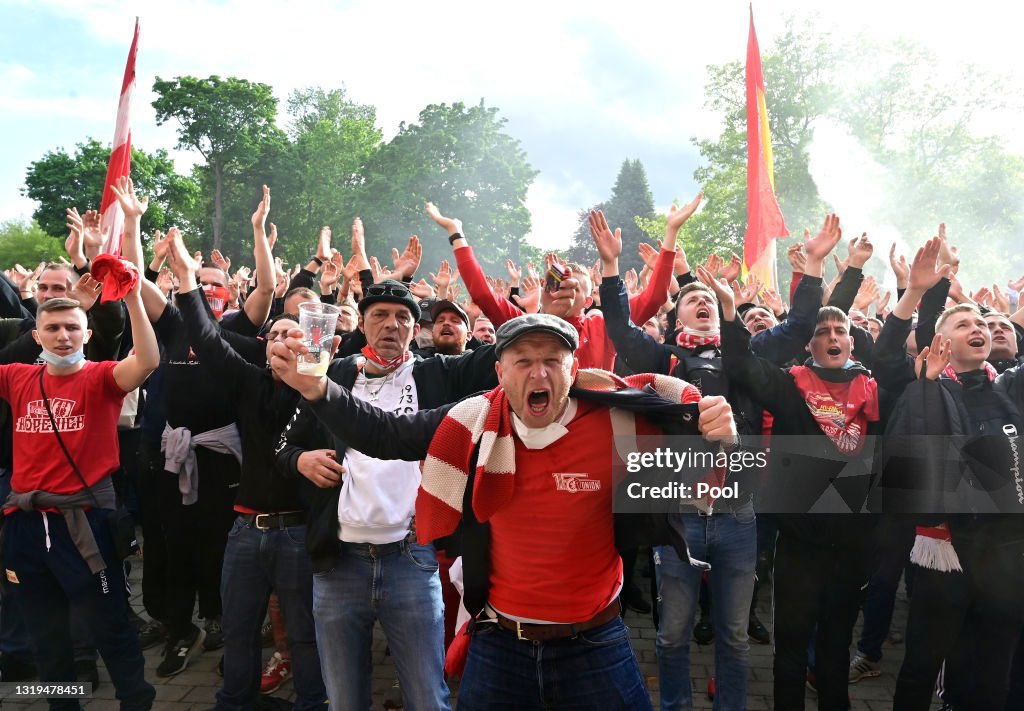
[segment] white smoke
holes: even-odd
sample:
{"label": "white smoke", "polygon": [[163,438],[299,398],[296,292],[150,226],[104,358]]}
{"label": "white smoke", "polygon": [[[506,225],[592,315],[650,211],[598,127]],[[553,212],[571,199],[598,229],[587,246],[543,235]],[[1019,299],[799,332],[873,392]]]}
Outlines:
{"label": "white smoke", "polygon": [[888,173],[846,129],[834,121],[823,119],[815,128],[809,148],[809,172],[816,185],[821,198],[830,205],[841,221],[844,242],[835,250],[842,259],[846,254],[845,242],[866,232],[874,245],[872,272],[884,275],[880,282],[883,291],[890,290],[894,293],[889,307],[895,304],[895,276],[888,266],[888,252],[893,243],[897,243],[897,252],[904,254],[909,262],[914,255],[895,227],[882,221],[880,217],[885,199],[886,186],[890,184]]}

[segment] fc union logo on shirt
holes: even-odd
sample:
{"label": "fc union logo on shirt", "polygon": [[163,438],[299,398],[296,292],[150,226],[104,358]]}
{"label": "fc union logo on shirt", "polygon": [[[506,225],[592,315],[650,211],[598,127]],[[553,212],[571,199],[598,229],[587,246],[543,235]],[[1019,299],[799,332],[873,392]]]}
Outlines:
{"label": "fc union logo on shirt", "polygon": [[[16,424],[16,431],[20,433],[31,433],[52,432],[53,428],[43,400],[37,400],[28,402],[26,414],[18,418]],[[52,398],[51,403],[51,410],[59,432],[69,432],[82,430],[84,426],[84,415],[72,415],[76,405],[76,401],[63,398]]]}
{"label": "fc union logo on shirt", "polygon": [[553,473],[552,475],[556,483],[556,490],[572,493],[595,491],[601,490],[601,481],[596,479],[589,478],[586,474],[580,473]]}

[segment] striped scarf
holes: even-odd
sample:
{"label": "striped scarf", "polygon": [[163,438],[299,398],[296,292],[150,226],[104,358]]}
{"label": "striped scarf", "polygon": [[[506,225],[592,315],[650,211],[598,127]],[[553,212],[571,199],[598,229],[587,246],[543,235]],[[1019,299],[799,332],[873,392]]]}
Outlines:
{"label": "striped scarf", "polygon": [[[512,413],[505,391],[500,386],[490,392],[463,400],[450,410],[439,426],[432,440],[423,466],[421,483],[416,500],[417,536],[422,543],[452,534],[462,517],[464,496],[474,451],[478,451],[472,505],[477,521],[486,522],[511,499],[515,489],[515,445],[512,426]],[[649,385],[662,397],[673,402],[692,402],[693,386],[681,380],[664,375],[644,374],[621,378],[609,372],[595,369],[579,370],[573,384],[575,388],[598,391],[615,391],[627,388],[643,389]]]}

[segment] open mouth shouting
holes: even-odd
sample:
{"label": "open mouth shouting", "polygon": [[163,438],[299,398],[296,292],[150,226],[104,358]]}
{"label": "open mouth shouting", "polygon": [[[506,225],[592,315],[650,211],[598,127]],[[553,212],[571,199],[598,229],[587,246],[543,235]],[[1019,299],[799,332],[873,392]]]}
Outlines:
{"label": "open mouth shouting", "polygon": [[842,349],[838,345],[834,345],[829,347],[826,351],[827,355],[834,358],[840,356]]}
{"label": "open mouth shouting", "polygon": [[710,309],[702,306],[694,313],[697,319],[705,320],[710,319],[711,315]]}
{"label": "open mouth shouting", "polygon": [[768,329],[768,324],[765,322],[760,320],[756,320],[751,323],[751,333],[755,334],[759,333]]}
{"label": "open mouth shouting", "polygon": [[979,336],[971,337],[967,342],[968,345],[973,348],[981,348],[985,346],[985,341],[983,337]]}
{"label": "open mouth shouting", "polygon": [[535,417],[542,417],[548,412],[551,402],[551,393],[546,389],[538,389],[530,392],[527,399],[527,406],[530,414]]}

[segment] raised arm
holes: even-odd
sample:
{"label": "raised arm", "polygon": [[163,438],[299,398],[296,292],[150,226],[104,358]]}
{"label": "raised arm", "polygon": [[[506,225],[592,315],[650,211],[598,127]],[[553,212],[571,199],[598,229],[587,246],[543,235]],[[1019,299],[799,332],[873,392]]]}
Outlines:
{"label": "raised arm", "polygon": [[617,353],[624,361],[629,368],[638,373],[646,372],[668,374],[670,358],[667,350],[642,329],[633,323],[630,316],[631,307],[624,284],[618,276],[602,277],[600,289],[602,308],[607,333],[615,347]]}
{"label": "raised arm", "polygon": [[123,391],[130,392],[141,386],[152,372],[159,366],[160,360],[159,348],[154,330],[145,310],[139,290],[145,280],[141,276],[136,284],[124,299],[127,308],[131,326],[134,350],[114,367],[113,374],[115,381]]}
{"label": "raised arm", "polygon": [[472,300],[493,323],[496,328],[508,320],[523,315],[523,311],[506,298],[496,296],[487,283],[484,273],[476,259],[471,248],[462,233],[462,224],[460,220],[443,216],[435,205],[428,202],[426,206],[426,212],[437,224],[447,231],[449,240],[453,247],[458,269]]}
{"label": "raised arm", "polygon": [[283,382],[297,390],[309,404],[310,408],[336,438],[344,442],[358,443],[359,451],[374,458],[418,461],[424,459],[433,436],[451,405],[431,410],[423,410],[407,415],[397,416],[357,399],[346,389],[324,376],[318,377],[299,374],[296,369],[297,355],[307,351],[302,341],[301,329],[292,329],[284,342],[278,341],[272,346],[271,366]]}
{"label": "raised arm", "polygon": [[148,196],[140,199],[136,196],[131,178],[123,177],[110,187],[122,209],[125,218],[121,252],[121,257],[134,264],[141,274],[144,270],[143,255],[141,240],[141,219],[148,208]]}
{"label": "raised arm", "polygon": [[271,249],[266,235],[265,224],[270,208],[270,189],[264,184],[263,189],[263,197],[252,217],[254,241],[254,253],[257,284],[247,297],[243,309],[245,315],[252,324],[258,328],[266,322],[274,296],[275,272]]}

